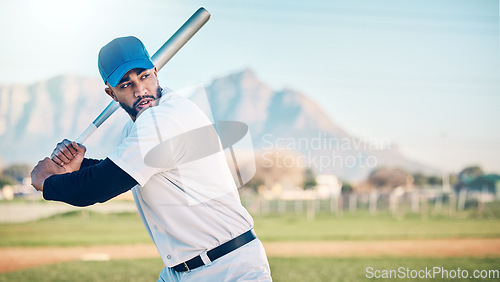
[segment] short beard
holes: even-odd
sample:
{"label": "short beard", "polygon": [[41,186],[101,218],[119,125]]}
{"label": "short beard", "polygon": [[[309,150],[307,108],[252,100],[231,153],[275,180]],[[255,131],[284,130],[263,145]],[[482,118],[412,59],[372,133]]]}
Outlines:
{"label": "short beard", "polygon": [[136,107],[140,100],[141,100],[144,98],[151,98],[155,100],[159,99],[161,97],[163,89],[159,86],[158,87],[156,93],[156,97],[152,96],[144,96],[137,100],[132,107],[129,106],[121,102],[119,102],[120,106],[132,117],[135,119],[137,117],[138,113],[137,107]]}

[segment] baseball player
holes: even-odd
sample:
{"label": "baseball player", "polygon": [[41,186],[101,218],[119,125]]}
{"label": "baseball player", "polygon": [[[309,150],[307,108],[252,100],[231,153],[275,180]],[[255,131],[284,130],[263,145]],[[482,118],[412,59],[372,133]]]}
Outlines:
{"label": "baseball player", "polygon": [[[106,87],[105,92],[122,106],[131,119],[124,129],[121,143],[105,160],[85,159],[86,147],[65,139],[56,146],[50,158],[40,160],[31,173],[33,187],[42,192],[45,199],[64,202],[77,206],[86,206],[105,201],[131,189],[141,218],[165,265],[159,276],[159,281],[271,281],[270,271],[264,248],[253,230],[253,219],[241,204],[236,187],[218,140],[208,137],[207,129],[213,128],[210,121],[197,106],[188,99],[160,87],[156,69],[142,42],[134,37],[123,37],[112,40],[100,50],[98,61],[99,70]],[[206,147],[210,144],[220,149],[206,152]]]}

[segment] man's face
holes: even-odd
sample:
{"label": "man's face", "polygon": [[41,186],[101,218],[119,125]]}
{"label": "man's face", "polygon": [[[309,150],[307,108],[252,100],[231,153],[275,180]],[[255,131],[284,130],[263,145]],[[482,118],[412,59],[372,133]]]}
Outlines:
{"label": "man's face", "polygon": [[105,89],[106,93],[112,97],[115,101],[119,102],[122,107],[131,117],[135,121],[138,115],[141,111],[153,106],[157,105],[157,99],[159,99],[161,95],[161,89],[158,82],[156,67],[153,69],[133,69],[127,72],[122,78],[116,87],[111,87],[108,83],[108,88]]}

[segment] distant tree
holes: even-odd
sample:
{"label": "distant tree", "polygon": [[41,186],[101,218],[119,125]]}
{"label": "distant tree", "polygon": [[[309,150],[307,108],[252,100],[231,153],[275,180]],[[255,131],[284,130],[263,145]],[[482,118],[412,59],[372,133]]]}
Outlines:
{"label": "distant tree", "polygon": [[443,181],[441,177],[435,176],[430,176],[426,179],[428,180],[428,184],[433,185],[442,185]]}
{"label": "distant tree", "polygon": [[467,189],[468,184],[474,180],[475,179],[483,175],[484,175],[484,173],[482,169],[478,166],[471,166],[464,168],[458,175],[456,181],[454,185],[455,190],[458,191],[462,189]]}
{"label": "distant tree", "polygon": [[480,176],[484,175],[484,173],[480,166],[471,166],[465,168],[459,173],[458,177],[459,183],[461,183],[465,184],[471,181]]}
{"label": "distant tree", "polygon": [[348,182],[342,182],[341,193],[344,194],[348,194],[353,192],[353,186]]}
{"label": "distant tree", "polygon": [[20,182],[25,178],[30,176],[30,171],[31,173],[32,168],[30,165],[26,164],[14,164],[7,167],[2,171],[4,175],[12,177],[15,181]]}
{"label": "distant tree", "polygon": [[458,182],[458,175],[456,174],[451,174],[450,173],[449,178],[450,185],[456,185]]}
{"label": "distant tree", "polygon": [[255,177],[253,177],[249,182],[245,184],[245,186],[250,187],[254,192],[258,192],[258,188],[262,185],[265,184],[263,180]]}
{"label": "distant tree", "polygon": [[417,186],[432,185],[441,185],[443,182],[442,178],[438,176],[429,176],[425,175],[422,173],[417,173],[412,175],[414,182],[414,184]]}
{"label": "distant tree", "polygon": [[374,170],[368,177],[368,183],[376,188],[381,189],[391,189],[408,184],[408,181],[413,177],[409,173],[402,169],[398,168],[389,168],[383,167]]}
{"label": "distant tree", "polygon": [[418,186],[428,185],[428,179],[424,174],[420,173],[417,173],[413,175],[414,180],[414,184]]}
{"label": "distant tree", "polygon": [[307,189],[311,189],[315,187],[317,184],[314,172],[312,169],[308,168],[307,168],[304,173],[304,179],[303,188],[307,190]]}
{"label": "distant tree", "polygon": [[0,175],[0,189],[7,185],[13,185],[15,184],[15,180],[12,177],[4,175]]}
{"label": "distant tree", "polygon": [[296,160],[300,160],[299,155],[290,151],[277,151],[271,151],[255,152],[255,160],[256,172],[254,176],[245,186],[252,188],[256,191],[262,185],[271,185],[275,183],[286,183],[295,187],[302,187],[304,183],[304,169],[302,164]]}
{"label": "distant tree", "polygon": [[480,191],[484,191],[485,189],[489,192],[492,193],[496,193],[498,183],[500,183],[500,175],[494,174],[488,174],[486,175],[478,176],[473,180],[468,183],[467,184],[467,188],[471,190]]}

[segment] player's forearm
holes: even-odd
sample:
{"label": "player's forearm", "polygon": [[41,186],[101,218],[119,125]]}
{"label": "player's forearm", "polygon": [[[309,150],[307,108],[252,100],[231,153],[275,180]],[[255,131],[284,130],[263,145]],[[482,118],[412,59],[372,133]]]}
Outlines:
{"label": "player's forearm", "polygon": [[71,173],[51,176],[45,180],[44,185],[43,195],[46,200],[62,201],[75,206],[88,206],[100,202],[104,202],[130,189],[138,183],[135,180],[117,166],[109,158],[95,164]]}
{"label": "player's forearm", "polygon": [[85,158],[84,158],[81,164],[80,169],[81,169],[95,165],[99,164],[99,163],[104,160],[99,159]]}

